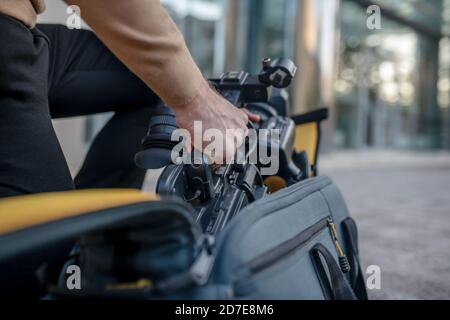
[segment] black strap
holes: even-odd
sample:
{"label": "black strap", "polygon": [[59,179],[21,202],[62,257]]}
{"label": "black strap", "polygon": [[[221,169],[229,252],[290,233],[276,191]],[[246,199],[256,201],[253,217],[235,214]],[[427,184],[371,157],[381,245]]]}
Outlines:
{"label": "black strap", "polygon": [[331,288],[332,298],[336,300],[358,300],[354,293],[348,281],[340,269],[338,264],[331,253],[326,247],[319,243],[313,247],[311,251],[312,255],[316,257],[312,262],[316,264],[321,264],[320,268],[323,269],[324,267],[322,264],[322,259],[318,258],[320,254],[324,259],[328,270],[330,275],[330,283],[327,287]]}
{"label": "black strap", "polygon": [[368,300],[368,297],[364,278],[359,261],[359,252],[357,242],[358,237],[357,228],[355,223],[352,218],[349,217],[342,222],[344,236],[344,240],[346,243],[346,248],[348,248],[347,256],[348,256],[351,268],[351,284],[354,291],[359,300]]}
{"label": "black strap", "polygon": [[318,109],[299,115],[296,115],[292,117],[293,120],[296,125],[299,125],[307,123],[316,122],[318,123],[322,121],[327,119],[329,115],[329,111],[327,107],[322,108]]}

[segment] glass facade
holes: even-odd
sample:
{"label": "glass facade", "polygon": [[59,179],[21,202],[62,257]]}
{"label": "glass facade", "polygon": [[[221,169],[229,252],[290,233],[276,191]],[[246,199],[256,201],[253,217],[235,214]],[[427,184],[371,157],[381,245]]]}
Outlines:
{"label": "glass facade", "polygon": [[223,30],[224,26],[225,8],[226,2],[221,0],[162,0],[162,2],[180,29],[183,33],[189,48],[196,61],[206,76],[212,76],[217,72],[222,72],[223,66],[224,54],[223,50],[224,34]]}
{"label": "glass facade", "polygon": [[442,2],[438,0],[430,1],[375,1],[381,6],[382,28],[378,30],[368,30],[365,22],[367,18],[366,8],[357,1],[343,0],[340,13],[341,32],[339,68],[335,85],[337,101],[337,118],[335,136],[335,145],[341,147],[409,148],[441,148],[445,143],[445,132],[442,131],[446,110],[438,106],[439,51],[441,38],[441,22]]}
{"label": "glass facade", "polygon": [[[291,89],[292,113],[296,114],[322,106],[330,107],[331,119],[324,124],[324,147],[337,149],[341,148],[450,149],[450,0],[203,0],[161,0],[184,34],[194,58],[206,76],[217,77],[225,70],[248,70],[256,73],[260,69],[259,59],[266,56],[273,57],[282,56],[294,59],[299,68],[295,82]],[[89,144],[110,115],[97,115],[92,117],[56,121],[56,127],[70,162],[75,159],[71,168],[75,173]],[[67,17],[65,7],[61,2],[48,3],[48,10],[38,18],[41,23],[64,23]],[[371,3],[381,6],[381,30],[369,30],[366,25],[367,8]]]}
{"label": "glass facade", "polygon": [[[161,0],[182,31],[194,58],[206,76],[217,77],[225,70],[237,70],[244,69],[256,73],[260,68],[260,58],[284,56],[295,60],[299,67],[296,82],[291,88],[292,114],[300,113],[323,105],[331,108],[331,118],[324,129],[325,147],[336,148],[380,148],[411,149],[450,148],[450,0],[406,0],[402,1],[384,0],[368,1],[362,0]],[[369,3],[381,6],[381,30],[368,30],[366,23],[369,15],[366,11]]]}
{"label": "glass facade", "polygon": [[272,57],[283,56],[294,58],[294,49],[295,25],[298,1],[296,0],[161,0],[182,31],[191,52],[204,73],[208,76],[220,74],[225,69],[245,69],[256,73],[260,68],[259,57],[268,56]]}

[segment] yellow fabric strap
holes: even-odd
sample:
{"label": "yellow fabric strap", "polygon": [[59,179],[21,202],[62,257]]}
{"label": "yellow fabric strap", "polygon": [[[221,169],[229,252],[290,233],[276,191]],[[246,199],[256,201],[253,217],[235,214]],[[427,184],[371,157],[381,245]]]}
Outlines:
{"label": "yellow fabric strap", "polygon": [[104,209],[108,209],[124,205],[149,201],[158,201],[159,197],[154,194],[145,193],[140,190],[128,189],[94,189],[90,190],[81,190],[62,192],[46,193],[31,195],[12,197],[0,200],[0,234],[8,233],[33,226]]}
{"label": "yellow fabric strap", "polygon": [[311,123],[306,123],[301,125],[297,125],[295,131],[295,144],[294,149],[298,152],[305,150],[308,157],[308,160],[311,165],[315,164],[316,148],[318,143],[317,126],[316,121]]}

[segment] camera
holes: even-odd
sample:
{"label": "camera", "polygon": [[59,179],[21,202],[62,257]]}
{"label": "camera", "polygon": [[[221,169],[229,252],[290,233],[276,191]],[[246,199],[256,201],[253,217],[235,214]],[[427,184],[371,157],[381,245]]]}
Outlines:
{"label": "camera", "polygon": [[[295,126],[294,121],[288,117],[288,96],[286,90],[295,75],[297,68],[291,60],[279,58],[273,61],[267,58],[262,60],[262,71],[255,76],[243,71],[234,71],[225,73],[219,78],[210,80],[210,82],[220,94],[238,108],[245,108],[261,117],[261,122],[251,124],[251,128],[258,134],[255,139],[246,141],[246,152],[242,162],[227,163],[219,166],[211,166],[206,163],[182,164],[172,164],[171,151],[180,141],[172,139],[172,134],[177,128],[175,116],[172,110],[165,106],[157,106],[150,123],[148,132],[142,143],[144,149],[136,155],[135,161],[138,166],[147,170],[147,177],[152,183],[144,183],[143,190],[179,197],[192,205],[197,213],[197,219],[205,232],[213,234],[219,233],[242,208],[272,191],[266,182],[275,177],[285,185],[291,184],[306,178],[309,174],[305,168],[309,168],[306,157],[299,157],[294,150]],[[262,161],[259,150],[269,150],[269,157],[277,154],[278,167],[276,171],[265,175],[268,164]],[[277,132],[276,137],[259,134],[264,132],[269,133]],[[254,154],[256,161],[249,161]]]}

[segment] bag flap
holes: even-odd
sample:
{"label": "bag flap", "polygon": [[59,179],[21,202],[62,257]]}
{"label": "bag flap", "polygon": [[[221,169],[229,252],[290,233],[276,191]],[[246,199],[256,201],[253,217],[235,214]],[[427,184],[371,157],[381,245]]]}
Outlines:
{"label": "bag flap", "polygon": [[144,193],[139,190],[112,190],[89,190],[62,192],[14,197],[0,200],[0,265],[14,259],[32,253],[35,258],[40,256],[37,252],[44,253],[64,242],[72,241],[84,235],[109,229],[139,224],[141,226],[152,224],[161,219],[175,221],[190,234],[193,239],[201,236],[201,231],[195,220],[192,208],[184,202],[177,198],[165,197]]}

